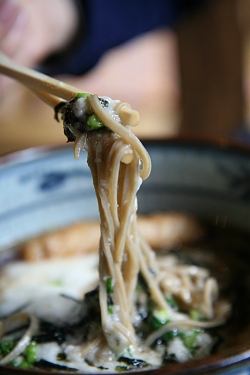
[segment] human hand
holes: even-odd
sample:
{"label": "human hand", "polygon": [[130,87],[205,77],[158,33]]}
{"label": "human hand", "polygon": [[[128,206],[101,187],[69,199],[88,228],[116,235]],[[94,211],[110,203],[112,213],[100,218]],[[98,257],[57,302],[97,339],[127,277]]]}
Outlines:
{"label": "human hand", "polygon": [[[70,0],[0,0],[0,50],[11,58],[16,62],[24,66],[33,67],[40,63],[50,55],[63,49],[70,41],[73,37],[78,24],[77,10],[75,9],[74,2]],[[0,91],[5,91],[10,85],[11,80],[5,77],[0,77]]]}

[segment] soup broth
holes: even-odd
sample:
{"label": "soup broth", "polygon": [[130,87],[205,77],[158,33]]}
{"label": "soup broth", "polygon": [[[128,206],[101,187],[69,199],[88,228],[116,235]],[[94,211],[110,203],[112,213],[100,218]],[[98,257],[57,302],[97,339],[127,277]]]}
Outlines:
{"label": "soup broth", "polygon": [[[93,354],[98,346],[102,345],[103,338],[100,334],[100,312],[98,296],[98,256],[96,252],[80,256],[46,260],[34,263],[26,262],[21,259],[23,246],[18,249],[2,254],[1,287],[1,302],[0,313],[2,320],[7,318],[7,325],[0,344],[1,356],[4,357],[16,343],[31,323],[29,319],[22,319],[21,313],[37,317],[38,324],[29,345],[16,359],[3,365],[40,369],[53,371],[94,373],[98,372],[131,371],[171,365],[196,360],[243,345],[248,329],[250,316],[249,235],[231,229],[223,229],[206,225],[206,235],[191,245],[182,245],[178,242],[170,249],[157,250],[156,260],[160,266],[165,264],[169,271],[169,281],[176,282],[173,278],[172,271],[176,266],[189,267],[195,280],[197,269],[209,271],[211,277],[217,280],[219,287],[219,299],[225,302],[226,309],[230,307],[227,323],[217,327],[203,328],[202,324],[195,327],[183,326],[177,328],[160,308],[158,310],[148,295],[148,288],[140,274],[136,289],[136,310],[133,321],[135,331],[139,339],[148,343],[149,349],[136,358],[127,351],[116,358],[107,350],[105,344],[96,358]],[[177,293],[167,294],[168,301],[178,312],[186,314],[202,323],[208,321],[200,309],[189,306],[189,300]],[[8,320],[13,314],[17,317],[15,323]],[[107,282],[107,287],[111,293],[112,285]],[[13,254],[20,259],[11,259]],[[29,362],[29,351],[33,353]],[[111,300],[109,308],[113,308]],[[169,324],[170,328],[164,330]]]}

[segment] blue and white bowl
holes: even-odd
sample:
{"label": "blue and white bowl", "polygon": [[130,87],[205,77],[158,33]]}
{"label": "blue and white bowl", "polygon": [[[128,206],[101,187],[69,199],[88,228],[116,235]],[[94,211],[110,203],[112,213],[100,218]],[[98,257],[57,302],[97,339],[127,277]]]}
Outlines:
{"label": "blue and white bowl", "polygon": [[[178,211],[191,213],[200,219],[250,232],[250,149],[224,140],[211,142],[177,138],[166,141],[154,141],[145,143],[152,159],[152,174],[142,185],[138,195],[139,203],[139,213],[147,213],[163,211]],[[86,153],[82,152],[79,161],[74,160],[71,144],[60,147],[46,147],[31,149],[0,157],[0,251],[13,247],[19,243],[37,235],[72,224],[80,220],[86,220],[98,217],[98,210],[91,177],[86,161]],[[153,370],[154,374],[161,375],[166,374],[202,374],[245,375],[250,374],[250,316],[249,325],[244,329],[249,330],[248,341],[244,339],[240,345],[217,355],[213,355],[206,360],[184,365],[173,365],[166,369]],[[0,374],[27,374],[26,371],[1,368]]]}

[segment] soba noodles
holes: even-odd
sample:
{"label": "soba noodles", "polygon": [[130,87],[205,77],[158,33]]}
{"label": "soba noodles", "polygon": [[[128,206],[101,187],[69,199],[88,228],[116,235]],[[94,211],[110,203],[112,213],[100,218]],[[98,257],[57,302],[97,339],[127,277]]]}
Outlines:
{"label": "soba noodles", "polygon": [[[99,270],[98,303],[100,311],[100,321],[91,323],[81,343],[74,339],[68,343],[64,343],[61,349],[69,365],[84,372],[123,371],[144,367],[153,368],[161,365],[166,354],[176,356],[176,360],[181,362],[194,358],[199,358],[209,353],[214,343],[213,339],[204,329],[225,324],[230,308],[226,302],[218,301],[218,289],[217,281],[209,275],[208,270],[198,267],[181,264],[174,256],[167,256],[159,261],[155,254],[139,232],[137,225],[137,200],[136,195],[142,181],[150,175],[151,163],[149,155],[131,129],[139,122],[138,114],[126,103],[103,97],[80,95],[62,109],[65,133],[69,140],[75,142],[74,149],[76,159],[84,147],[88,154],[88,164],[90,168],[99,207],[101,235],[99,249]],[[149,329],[146,325],[149,314],[156,323],[154,329]],[[85,304],[81,313],[85,318],[91,309]],[[191,351],[186,342],[196,340]],[[10,360],[3,356],[1,363],[9,363]],[[29,334],[30,339],[26,341],[28,345],[33,335]],[[177,309],[175,301],[182,307]],[[20,354],[20,351],[11,358]]]}

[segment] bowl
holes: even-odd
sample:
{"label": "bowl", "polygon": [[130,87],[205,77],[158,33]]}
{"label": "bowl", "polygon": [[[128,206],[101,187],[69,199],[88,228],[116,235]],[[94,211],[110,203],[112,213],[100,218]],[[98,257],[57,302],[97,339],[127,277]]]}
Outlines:
{"label": "bowl", "polygon": [[[142,185],[138,193],[139,213],[144,214],[155,212],[178,211],[192,214],[200,220],[220,228],[233,228],[241,233],[250,233],[250,149],[244,145],[233,143],[227,140],[201,140],[186,138],[174,138],[169,140],[147,141],[145,145],[152,159],[152,174]],[[43,233],[65,227],[82,220],[91,220],[98,217],[98,210],[91,177],[86,161],[86,153],[82,152],[79,161],[73,159],[72,145],[34,148],[0,157],[0,254],[8,254],[5,249],[13,249],[20,243]],[[245,374],[250,373],[250,283],[247,274],[250,267],[250,251],[244,248],[239,255],[236,248],[228,251],[217,249],[218,255],[222,262],[218,274],[225,269],[230,270],[243,268],[242,274],[237,273],[237,281],[233,286],[238,304],[226,334],[228,342],[219,352],[212,354],[207,359],[192,361],[185,364],[172,364],[167,367],[151,371],[153,375],[169,374],[173,375],[218,374],[222,375]],[[2,365],[1,374],[38,374],[41,372],[8,368]],[[149,373],[140,370],[140,374]],[[244,297],[240,294],[244,291]]]}

